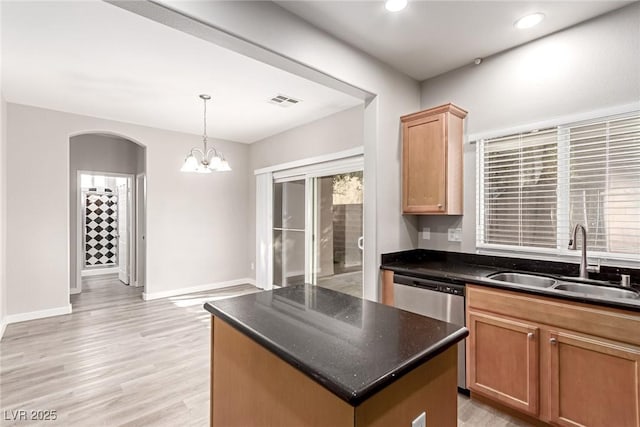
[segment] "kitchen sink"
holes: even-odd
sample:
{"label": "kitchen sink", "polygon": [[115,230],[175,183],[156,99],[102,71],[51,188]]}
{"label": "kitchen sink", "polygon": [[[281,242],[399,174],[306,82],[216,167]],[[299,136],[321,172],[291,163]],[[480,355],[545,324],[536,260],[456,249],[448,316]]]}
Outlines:
{"label": "kitchen sink", "polygon": [[593,285],[572,283],[561,283],[554,286],[553,289],[561,291],[573,292],[602,297],[622,299],[640,299],[640,293],[634,290],[628,289],[623,289],[611,287]]}
{"label": "kitchen sink", "polygon": [[511,283],[529,286],[547,288],[556,284],[557,280],[547,277],[529,274],[509,272],[500,272],[502,273],[497,273],[487,276],[491,279]]}

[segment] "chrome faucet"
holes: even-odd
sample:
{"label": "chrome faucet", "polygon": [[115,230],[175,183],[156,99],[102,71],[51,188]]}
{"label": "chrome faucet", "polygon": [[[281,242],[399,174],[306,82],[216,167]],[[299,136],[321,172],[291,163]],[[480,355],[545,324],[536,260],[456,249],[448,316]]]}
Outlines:
{"label": "chrome faucet", "polygon": [[573,228],[569,242],[568,249],[573,250],[577,250],[577,232],[579,228],[581,230],[582,240],[582,247],[579,278],[588,279],[588,272],[591,270],[597,272],[599,271],[599,265],[592,269],[588,266],[587,255],[587,231],[584,225],[578,223]]}

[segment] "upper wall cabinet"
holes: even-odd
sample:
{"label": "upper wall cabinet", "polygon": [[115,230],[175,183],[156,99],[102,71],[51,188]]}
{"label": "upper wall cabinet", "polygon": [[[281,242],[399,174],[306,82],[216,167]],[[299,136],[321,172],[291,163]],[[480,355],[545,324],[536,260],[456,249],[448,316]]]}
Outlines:
{"label": "upper wall cabinet", "polygon": [[410,214],[463,215],[463,122],[468,112],[452,104],[440,106],[401,117],[403,128],[403,213]]}

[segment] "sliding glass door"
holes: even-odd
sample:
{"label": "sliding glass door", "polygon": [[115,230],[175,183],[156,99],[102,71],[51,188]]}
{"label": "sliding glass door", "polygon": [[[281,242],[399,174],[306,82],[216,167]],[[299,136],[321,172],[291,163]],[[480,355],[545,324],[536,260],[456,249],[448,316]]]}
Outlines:
{"label": "sliding glass door", "polygon": [[362,296],[363,224],[363,171],[354,171],[312,178],[313,194],[311,200],[313,237],[311,244],[311,283],[360,297]]}
{"label": "sliding glass door", "polygon": [[273,191],[273,284],[277,286],[285,286],[305,283],[305,241],[306,183],[305,179],[274,182]]}
{"label": "sliding glass door", "polygon": [[273,213],[272,255],[273,285],[280,286],[307,283],[329,288],[356,296],[362,296],[363,214],[363,176],[362,169],[327,175],[317,172],[274,180],[272,189]]}

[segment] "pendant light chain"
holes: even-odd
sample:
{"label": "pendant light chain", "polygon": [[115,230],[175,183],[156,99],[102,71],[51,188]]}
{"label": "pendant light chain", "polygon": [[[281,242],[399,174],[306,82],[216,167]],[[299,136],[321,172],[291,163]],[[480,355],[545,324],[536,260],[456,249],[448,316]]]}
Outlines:
{"label": "pendant light chain", "polygon": [[203,118],[204,124],[204,138],[207,139],[207,99],[205,99],[203,100],[204,104],[204,114]]}
{"label": "pendant light chain", "polygon": [[208,140],[207,133],[207,100],[209,100],[205,97],[203,97],[204,109],[203,123],[204,123],[203,139],[204,145],[204,151],[206,154],[207,150],[207,144]]}

